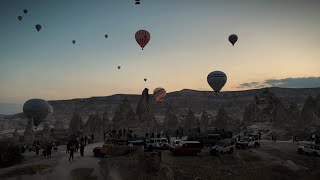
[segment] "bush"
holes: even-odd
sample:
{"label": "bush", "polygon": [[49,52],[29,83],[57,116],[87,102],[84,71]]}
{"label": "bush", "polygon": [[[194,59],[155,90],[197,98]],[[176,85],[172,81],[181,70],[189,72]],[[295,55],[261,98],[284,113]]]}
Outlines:
{"label": "bush", "polygon": [[23,159],[23,155],[22,157],[21,152],[18,144],[16,144],[13,140],[7,139],[2,139],[4,140],[0,140],[0,168],[11,166],[22,161]]}

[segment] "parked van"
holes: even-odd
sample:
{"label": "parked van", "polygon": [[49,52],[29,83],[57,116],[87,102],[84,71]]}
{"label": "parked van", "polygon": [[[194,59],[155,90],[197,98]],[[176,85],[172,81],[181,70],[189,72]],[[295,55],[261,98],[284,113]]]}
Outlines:
{"label": "parked van", "polygon": [[168,149],[169,147],[168,140],[165,138],[152,138],[150,139],[146,139],[145,146],[145,148],[150,149]]}
{"label": "parked van", "polygon": [[239,149],[244,149],[260,147],[259,139],[258,136],[245,136],[247,137],[242,137],[236,144],[236,148]]}
{"label": "parked van", "polygon": [[182,154],[187,155],[187,154],[191,155],[195,155],[201,152],[202,146],[202,144],[198,141],[181,141],[178,146],[174,147],[172,151],[174,155],[178,154]]}
{"label": "parked van", "polygon": [[217,155],[227,153],[232,153],[235,147],[235,143],[233,139],[224,139],[216,143],[216,145],[210,148],[210,154],[213,155]]}

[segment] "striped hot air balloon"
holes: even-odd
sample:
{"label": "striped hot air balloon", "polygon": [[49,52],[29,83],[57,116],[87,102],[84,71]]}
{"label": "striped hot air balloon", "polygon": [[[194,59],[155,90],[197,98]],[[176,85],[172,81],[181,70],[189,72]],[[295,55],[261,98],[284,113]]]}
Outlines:
{"label": "striped hot air balloon", "polygon": [[153,95],[155,99],[158,103],[161,103],[164,99],[166,95],[166,90],[163,88],[159,87],[155,89],[153,93]]}
{"label": "striped hot air balloon", "polygon": [[208,83],[214,91],[215,93],[220,92],[220,91],[226,83],[227,81],[227,77],[225,73],[221,71],[214,71],[209,74],[208,73],[207,80]]}
{"label": "striped hot air balloon", "polygon": [[136,32],[135,35],[136,42],[141,46],[141,47],[143,51],[143,48],[147,45],[150,40],[151,37],[149,32],[146,30],[140,30]]}

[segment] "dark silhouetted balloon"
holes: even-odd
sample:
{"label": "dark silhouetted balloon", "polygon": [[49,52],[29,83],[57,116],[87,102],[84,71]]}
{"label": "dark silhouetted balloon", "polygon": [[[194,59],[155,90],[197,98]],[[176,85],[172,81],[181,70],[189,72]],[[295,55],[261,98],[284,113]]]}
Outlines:
{"label": "dark silhouetted balloon", "polygon": [[229,36],[229,41],[234,47],[234,45],[237,41],[238,40],[238,36],[234,34],[233,34]]}
{"label": "dark silhouetted balloon", "polygon": [[147,80],[145,77],[144,79],[145,83]]}
{"label": "dark silhouetted balloon", "polygon": [[50,117],[53,112],[53,109],[51,105],[46,101],[42,99],[30,99],[24,103],[23,110],[25,116],[30,120],[34,119],[33,120],[36,127],[42,122]]}
{"label": "dark silhouetted balloon", "polygon": [[122,66],[118,66],[118,69],[122,68],[120,67]]}
{"label": "dark silhouetted balloon", "polygon": [[18,16],[18,20],[20,21],[24,18],[22,16]]}
{"label": "dark silhouetted balloon", "polygon": [[140,0],[135,0],[135,5],[139,5],[140,4]]}
{"label": "dark silhouetted balloon", "polygon": [[158,103],[161,103],[164,99],[166,95],[166,90],[163,88],[159,87],[155,89],[153,93],[153,95],[155,99]]}
{"label": "dark silhouetted balloon", "polygon": [[26,14],[29,12],[27,11],[29,10],[25,9],[22,11]]}
{"label": "dark silhouetted balloon", "polygon": [[141,46],[141,47],[143,51],[143,48],[147,45],[150,40],[151,36],[149,32],[145,30],[140,30],[136,32],[135,37],[137,43]]}
{"label": "dark silhouetted balloon", "polygon": [[75,44],[76,42],[77,41],[73,40],[72,43]]}
{"label": "dark silhouetted balloon", "polygon": [[226,83],[227,81],[227,77],[225,73],[221,71],[214,71],[209,74],[208,73],[207,80],[208,83],[214,91],[215,93],[220,92],[220,91]]}
{"label": "dark silhouetted balloon", "polygon": [[38,32],[42,29],[42,26],[39,24],[38,23],[35,27]]}
{"label": "dark silhouetted balloon", "polygon": [[106,33],[105,38],[108,38],[108,35]]}

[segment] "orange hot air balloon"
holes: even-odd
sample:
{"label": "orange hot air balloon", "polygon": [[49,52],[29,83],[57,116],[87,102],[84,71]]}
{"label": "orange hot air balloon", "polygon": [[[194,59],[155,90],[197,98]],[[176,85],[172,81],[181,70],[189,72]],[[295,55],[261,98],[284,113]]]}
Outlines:
{"label": "orange hot air balloon", "polygon": [[140,30],[136,32],[135,35],[136,42],[141,46],[141,47],[143,51],[143,48],[147,45],[150,40],[150,36],[151,37],[149,32],[146,30]]}

